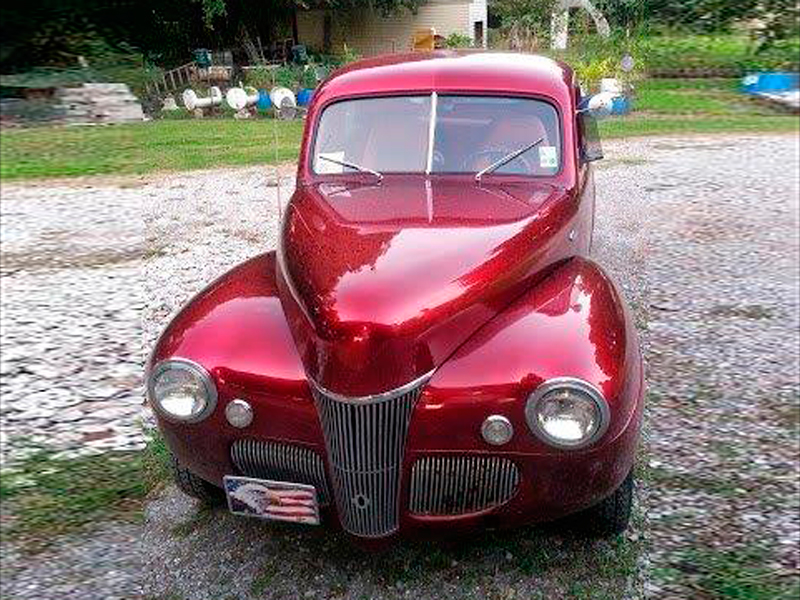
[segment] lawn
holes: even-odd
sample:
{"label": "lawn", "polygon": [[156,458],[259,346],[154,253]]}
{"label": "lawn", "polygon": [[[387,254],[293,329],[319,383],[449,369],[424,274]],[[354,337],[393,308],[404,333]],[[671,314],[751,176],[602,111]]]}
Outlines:
{"label": "lawn", "polygon": [[271,164],[276,161],[275,138],[277,134],[277,162],[288,162],[296,159],[303,128],[303,121],[244,121],[216,119],[215,120],[163,120],[137,124],[90,127],[49,128],[2,132],[0,139],[0,179],[13,179],[111,174],[138,174],[147,172],[185,170],[225,166]]}
{"label": "lawn", "polygon": [[737,79],[652,79],[639,82],[635,91],[635,112],[623,118],[611,118],[600,123],[601,133],[605,138],[680,133],[769,132],[791,132],[800,130],[800,120],[795,116],[784,114],[758,103],[737,91],[739,83]]}
{"label": "lawn", "polygon": [[[138,174],[156,171],[173,171],[226,166],[271,164],[296,160],[302,132],[303,121],[240,121],[224,119],[186,120],[162,120],[139,124],[93,127],[52,128],[1,132],[0,137],[0,178],[5,180],[107,174]],[[636,111],[630,116],[601,121],[601,132],[605,138],[678,133],[766,132],[797,131],[800,122],[796,116],[784,115],[762,106],[736,92],[737,80],[713,79],[694,80],[654,79],[641,82],[636,89]],[[275,135],[278,139],[276,156]]]}

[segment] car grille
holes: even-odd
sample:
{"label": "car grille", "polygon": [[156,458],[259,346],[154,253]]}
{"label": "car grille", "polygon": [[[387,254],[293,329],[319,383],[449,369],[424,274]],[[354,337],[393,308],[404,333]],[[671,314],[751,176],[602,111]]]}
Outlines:
{"label": "car grille", "polygon": [[331,498],[325,474],[324,464],[320,455],[310,449],[289,444],[261,441],[250,439],[235,440],[231,447],[231,460],[241,475],[257,478],[311,485],[317,489],[318,500],[321,505],[329,504]]}
{"label": "car grille", "polygon": [[411,414],[429,374],[401,388],[378,396],[356,399],[343,398],[318,388],[313,389],[326,443],[335,498],[340,520],[344,529],[352,534],[365,537],[385,536],[398,529],[399,489],[403,455]]}
{"label": "car grille", "polygon": [[456,457],[431,457],[420,458],[413,466],[411,476],[409,502],[409,511],[414,514],[425,515],[454,515],[480,511],[500,505],[511,499],[517,491],[519,480],[519,473],[515,464],[510,460],[499,457],[476,456]]}

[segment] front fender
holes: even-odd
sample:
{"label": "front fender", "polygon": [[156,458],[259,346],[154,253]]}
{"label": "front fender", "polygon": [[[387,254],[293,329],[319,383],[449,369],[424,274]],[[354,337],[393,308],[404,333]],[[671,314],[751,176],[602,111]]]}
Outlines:
{"label": "front fender", "polygon": [[[229,461],[228,449],[232,441],[240,437],[261,436],[276,440],[287,440],[321,450],[323,439],[303,368],[282,309],[275,280],[275,252],[270,252],[255,257],[233,268],[198,294],[168,325],[155,346],[148,368],[167,358],[180,357],[189,359],[203,366],[212,376],[218,388],[218,403],[214,412],[200,423],[188,425],[157,419],[169,447],[182,464],[209,481],[220,483],[224,474],[235,472]],[[243,430],[232,427],[224,417],[224,407],[234,398],[245,398],[254,408],[254,422]]]}
{"label": "front fender", "polygon": [[[607,447],[626,431],[634,419],[637,431],[643,389],[641,357],[635,328],[624,302],[610,279],[595,263],[582,258],[575,258],[561,266],[479,330],[438,369],[424,392],[416,408],[408,444],[415,452],[448,451],[486,451],[532,455],[583,455]],[[534,436],[527,427],[524,412],[527,398],[543,382],[554,377],[573,377],[583,379],[600,389],[609,403],[611,416],[608,431],[593,447],[579,451],[560,450],[547,445]],[[480,427],[485,418],[493,414],[505,415],[514,426],[515,434],[510,442],[500,448],[490,446],[481,438]]]}

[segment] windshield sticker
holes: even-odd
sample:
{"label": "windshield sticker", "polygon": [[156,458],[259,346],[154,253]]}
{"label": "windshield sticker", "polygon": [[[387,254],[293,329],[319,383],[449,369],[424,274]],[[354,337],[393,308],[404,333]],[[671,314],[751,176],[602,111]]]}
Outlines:
{"label": "windshield sticker", "polygon": [[539,155],[540,167],[545,168],[558,168],[558,161],[557,150],[555,146],[539,146]]}
{"label": "windshield sticker", "polygon": [[328,160],[324,160],[324,156],[335,161],[344,161],[345,151],[335,151],[333,152],[320,152],[317,157],[315,168],[315,171],[319,174],[340,174],[344,172],[344,166]]}

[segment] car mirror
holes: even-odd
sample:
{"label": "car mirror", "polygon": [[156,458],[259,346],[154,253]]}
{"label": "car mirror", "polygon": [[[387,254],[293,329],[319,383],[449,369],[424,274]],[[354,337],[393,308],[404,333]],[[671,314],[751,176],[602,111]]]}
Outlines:
{"label": "car mirror", "polygon": [[578,116],[578,125],[580,133],[581,146],[580,147],[580,157],[583,162],[590,162],[602,159],[603,153],[597,123],[591,112],[587,111],[581,111]]}

